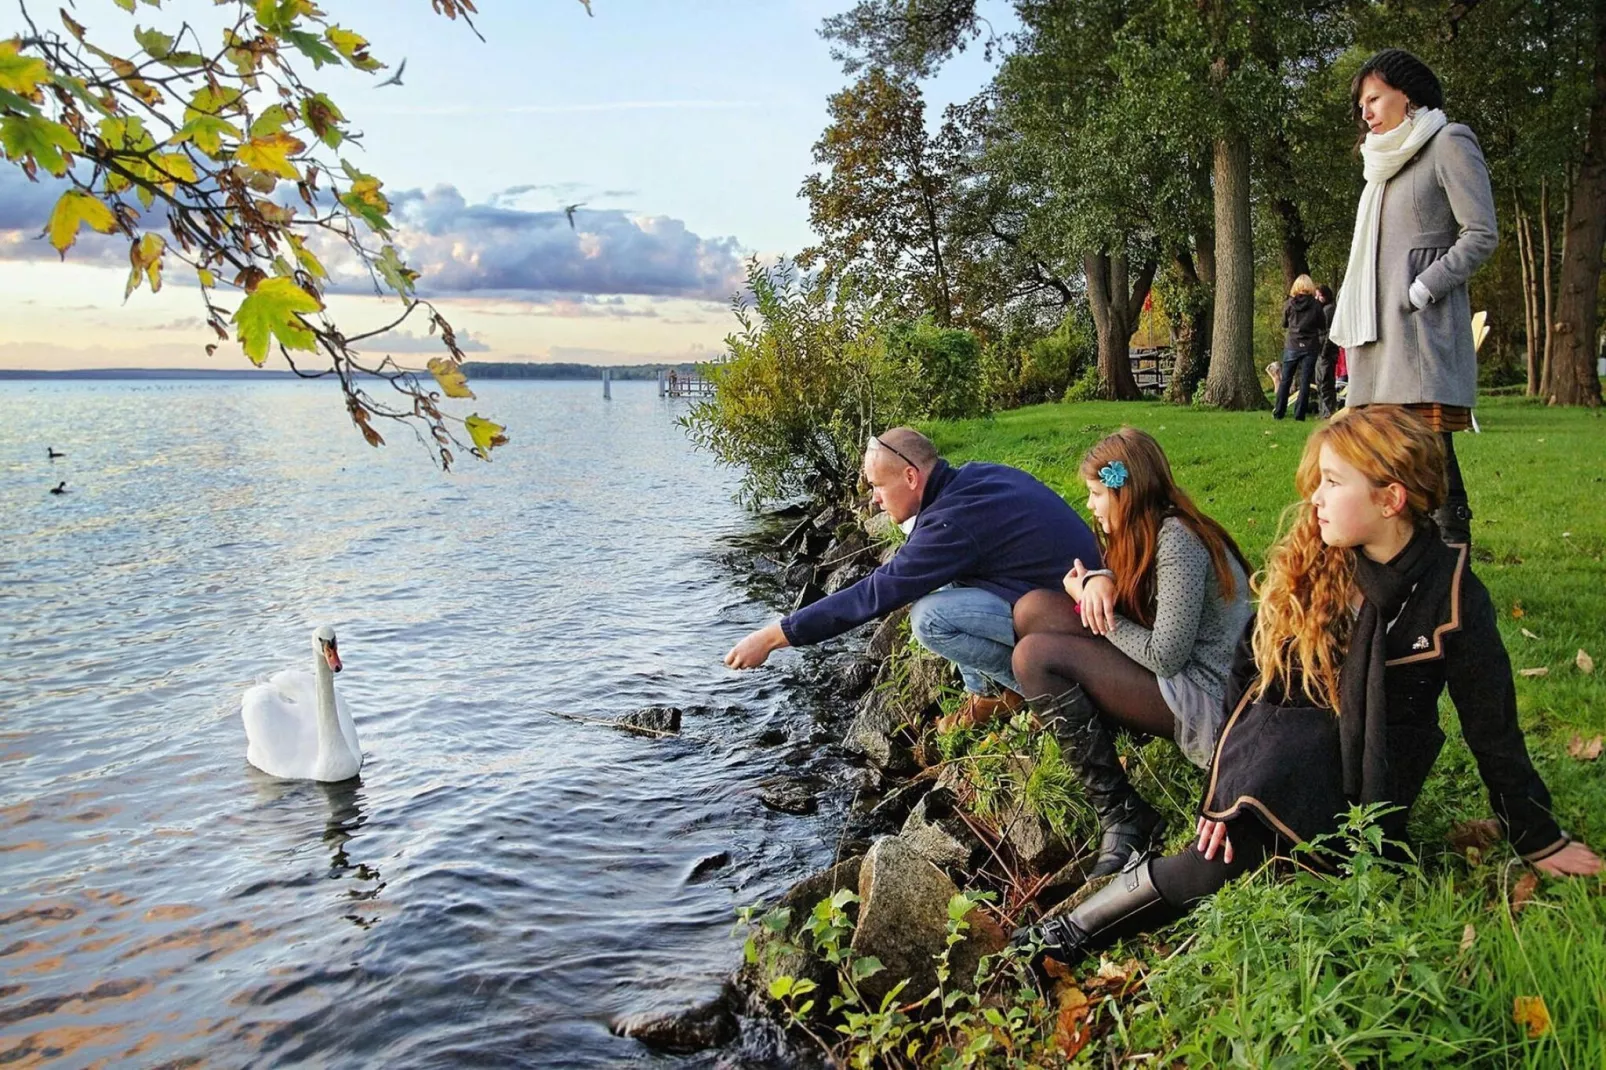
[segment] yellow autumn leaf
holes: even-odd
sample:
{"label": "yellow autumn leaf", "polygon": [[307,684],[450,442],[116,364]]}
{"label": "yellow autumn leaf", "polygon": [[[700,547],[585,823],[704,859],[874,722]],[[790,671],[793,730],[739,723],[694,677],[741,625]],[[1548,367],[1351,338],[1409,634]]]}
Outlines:
{"label": "yellow autumn leaf", "polygon": [[465,419],[465,426],[478,452],[487,456],[494,447],[506,443],[505,427],[474,414]]}
{"label": "yellow autumn leaf", "polygon": [[47,224],[47,231],[50,242],[64,260],[65,252],[75,243],[80,227],[87,226],[102,233],[111,233],[117,229],[117,221],[111,209],[97,198],[78,190],[69,190],[60,197],[53,208]]}
{"label": "yellow autumn leaf", "polygon": [[1529,1039],[1539,1039],[1551,1029],[1551,1020],[1543,996],[1515,996],[1513,1003],[1513,1022],[1526,1028]]}
{"label": "yellow autumn leaf", "polygon": [[252,138],[241,145],[236,151],[236,159],[245,166],[292,180],[299,179],[299,172],[287,157],[305,150],[305,144],[291,135],[281,132],[262,138]]}
{"label": "yellow autumn leaf", "polygon": [[1586,674],[1592,674],[1594,670],[1594,662],[1592,658],[1584,649],[1580,648],[1577,652],[1575,659],[1575,664],[1579,671]]}
{"label": "yellow autumn leaf", "polygon": [[437,381],[446,395],[453,398],[475,398],[473,392],[468,388],[466,377],[457,364],[445,358],[437,357],[427,361],[427,368]]}
{"label": "yellow autumn leaf", "polygon": [[211,271],[205,268],[201,268],[197,270],[197,275],[200,285],[205,288],[212,288],[216,286],[216,275]]}
{"label": "yellow autumn leaf", "polygon": [[49,68],[41,58],[19,55],[20,41],[15,38],[8,40],[0,40],[0,90],[7,90],[26,98],[32,98],[39,83],[50,81]]}
{"label": "yellow autumn leaf", "polygon": [[177,182],[192,184],[198,182],[198,174],[193,162],[187,154],[182,152],[160,153],[154,158],[154,166],[168,179],[162,183],[171,192],[171,187]]}
{"label": "yellow autumn leaf", "polygon": [[131,272],[125,288],[125,300],[140,284],[142,279],[148,279],[152,292],[158,292],[161,287],[161,259],[166,247],[165,241],[159,234],[147,233],[131,244],[130,251]]}
{"label": "yellow autumn leaf", "polygon": [[231,319],[238,327],[237,336],[249,359],[259,366],[264,364],[271,340],[277,339],[286,349],[313,350],[316,344],[316,335],[301,317],[323,309],[323,303],[287,277],[276,277],[263,280],[243,300]]}

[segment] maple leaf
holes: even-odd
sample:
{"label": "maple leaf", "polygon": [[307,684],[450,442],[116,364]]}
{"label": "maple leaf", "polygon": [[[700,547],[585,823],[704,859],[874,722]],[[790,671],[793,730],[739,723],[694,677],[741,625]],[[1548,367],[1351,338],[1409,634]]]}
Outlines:
{"label": "maple leaf", "polygon": [[161,287],[161,259],[166,247],[165,241],[159,234],[147,233],[131,244],[130,251],[131,272],[125,288],[125,300],[140,284],[142,279],[148,278],[152,293],[158,292]]}
{"label": "maple leaf", "polygon": [[50,242],[64,260],[66,252],[76,241],[79,230],[84,226],[103,233],[111,233],[117,229],[117,220],[111,209],[100,200],[79,190],[69,190],[58,199],[50,215],[46,229]]}
{"label": "maple leaf", "polygon": [[1542,996],[1519,996],[1514,997],[1512,1018],[1515,1023],[1526,1028],[1529,1039],[1540,1039],[1551,1029],[1551,1019],[1544,1000]]}
{"label": "maple leaf", "polygon": [[1065,983],[1058,986],[1058,1010],[1053,1041],[1067,1060],[1074,1058],[1091,1039],[1091,1031],[1087,1021],[1091,1008],[1088,998],[1078,987]]}
{"label": "maple leaf", "polygon": [[39,84],[50,80],[49,68],[41,58],[19,55],[19,42],[13,39],[0,42],[0,90],[7,90],[29,99],[33,98]]}
{"label": "maple leaf", "polygon": [[286,349],[311,350],[316,346],[316,335],[301,317],[324,309],[321,301],[285,276],[263,280],[246,296],[232,318],[238,329],[237,336],[248,357],[259,367],[265,362],[270,342],[276,338]]}
{"label": "maple leaf", "polygon": [[34,166],[40,166],[56,177],[65,176],[69,163],[64,153],[82,152],[82,145],[72,131],[64,125],[38,116],[6,116],[0,119],[0,149],[12,161],[25,161],[24,168],[32,178]]}
{"label": "maple leaf", "polygon": [[235,156],[240,163],[255,170],[294,180],[300,177],[299,171],[288,157],[305,149],[305,143],[287,133],[279,132],[263,138],[253,137],[236,150]]}
{"label": "maple leaf", "polygon": [[494,447],[507,443],[503,426],[474,414],[464,419],[465,426],[477,451],[488,458],[489,453]]}
{"label": "maple leaf", "polygon": [[1580,734],[1574,732],[1568,746],[1568,752],[1571,757],[1583,761],[1593,761],[1599,758],[1603,749],[1603,736],[1598,734],[1591,739],[1587,740]]}
{"label": "maple leaf", "polygon": [[437,381],[446,395],[453,398],[475,398],[473,393],[468,387],[465,375],[456,363],[445,358],[436,357],[427,361],[427,368]]}
{"label": "maple leaf", "polygon": [[335,25],[325,29],[324,37],[354,68],[370,72],[381,68],[385,65],[373,58],[367,51],[368,43],[366,39],[355,33]]}
{"label": "maple leaf", "polygon": [[375,266],[384,280],[399,294],[408,295],[414,291],[418,272],[407,267],[401,260],[394,246],[387,244],[375,262]]}

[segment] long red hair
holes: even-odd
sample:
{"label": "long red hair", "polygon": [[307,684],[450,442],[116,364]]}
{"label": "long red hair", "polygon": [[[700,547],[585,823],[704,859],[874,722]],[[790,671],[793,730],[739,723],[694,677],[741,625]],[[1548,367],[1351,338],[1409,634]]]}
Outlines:
{"label": "long red hair", "polygon": [[1097,532],[1106,565],[1114,574],[1117,610],[1129,619],[1151,628],[1156,614],[1156,582],[1154,564],[1160,526],[1167,517],[1176,516],[1206,545],[1224,601],[1236,597],[1237,586],[1228,559],[1237,560],[1247,577],[1250,569],[1235,541],[1219,523],[1201,512],[1174,480],[1168,460],[1154,437],[1128,426],[1095,444],[1084,456],[1078,472],[1085,481],[1100,480],[1100,470],[1119,460],[1126,470],[1125,482],[1110,491],[1113,508],[1111,533]]}
{"label": "long red hair", "polygon": [[1325,545],[1311,498],[1321,483],[1320,454],[1324,445],[1381,489],[1396,483],[1405,489],[1405,511],[1413,522],[1421,523],[1444,501],[1446,490],[1445,459],[1441,437],[1411,411],[1393,406],[1371,406],[1358,410],[1347,410],[1308,437],[1295,481],[1301,500],[1284,512],[1284,531],[1270,551],[1264,571],[1256,579],[1259,606],[1252,641],[1259,678],[1254,694],[1259,699],[1276,685],[1286,692],[1298,687],[1315,706],[1337,710],[1339,672],[1350,635],[1356,557],[1353,549]]}

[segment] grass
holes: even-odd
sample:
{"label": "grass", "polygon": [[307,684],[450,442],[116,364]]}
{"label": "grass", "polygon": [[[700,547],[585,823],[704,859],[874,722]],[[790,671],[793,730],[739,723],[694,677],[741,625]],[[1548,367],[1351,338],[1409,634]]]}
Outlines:
{"label": "grass", "polygon": [[[1511,886],[1524,870],[1503,844],[1470,859],[1450,848],[1444,836],[1457,822],[1489,816],[1488,799],[1447,698],[1441,712],[1449,741],[1413,814],[1412,831],[1422,862],[1402,872],[1376,870],[1319,886],[1261,876],[1230,888],[1166,936],[1174,943],[1189,940],[1185,953],[1165,956],[1147,944],[1148,984],[1132,1003],[1104,1005],[1101,1038],[1078,1055],[1076,1063],[1290,1066],[1415,1065],[1606,1068],[1606,880],[1547,881],[1519,913],[1510,908]],[[1480,404],[1483,434],[1458,436],[1457,447],[1474,509],[1475,569],[1491,591],[1514,668],[1546,668],[1549,675],[1517,678],[1518,700],[1531,754],[1551,789],[1562,825],[1601,849],[1606,842],[1606,759],[1589,762],[1568,755],[1570,741],[1606,732],[1606,668],[1587,674],[1574,661],[1579,650],[1606,659],[1606,424],[1599,413],[1547,408],[1513,397]],[[1075,468],[1086,447],[1126,423],[1147,430],[1166,448],[1179,483],[1236,537],[1252,563],[1259,564],[1292,497],[1293,473],[1310,424],[1272,421],[1268,413],[1236,414],[1137,402],[1033,406],[984,419],[925,427],[950,461],[993,460],[1031,471],[1080,507],[1086,494]],[[1133,764],[1139,789],[1189,826],[1201,778],[1162,744],[1150,744]],[[1535,1040],[1512,1019],[1515,996],[1542,996],[1552,1025]]]}

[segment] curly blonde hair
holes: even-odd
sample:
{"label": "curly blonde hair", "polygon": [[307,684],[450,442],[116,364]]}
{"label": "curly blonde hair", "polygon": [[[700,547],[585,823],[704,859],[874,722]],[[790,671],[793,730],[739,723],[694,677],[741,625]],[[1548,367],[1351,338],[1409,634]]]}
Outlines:
{"label": "curly blonde hair", "polygon": [[1251,643],[1259,676],[1252,695],[1259,700],[1275,687],[1291,695],[1297,687],[1315,706],[1337,710],[1338,676],[1351,629],[1356,550],[1324,544],[1311,497],[1320,485],[1320,452],[1325,445],[1380,489],[1397,483],[1405,490],[1405,515],[1419,525],[1444,501],[1446,490],[1445,459],[1441,437],[1411,411],[1393,406],[1373,406],[1343,412],[1308,438],[1295,481],[1301,499],[1284,512],[1283,531],[1253,583],[1260,602]]}

